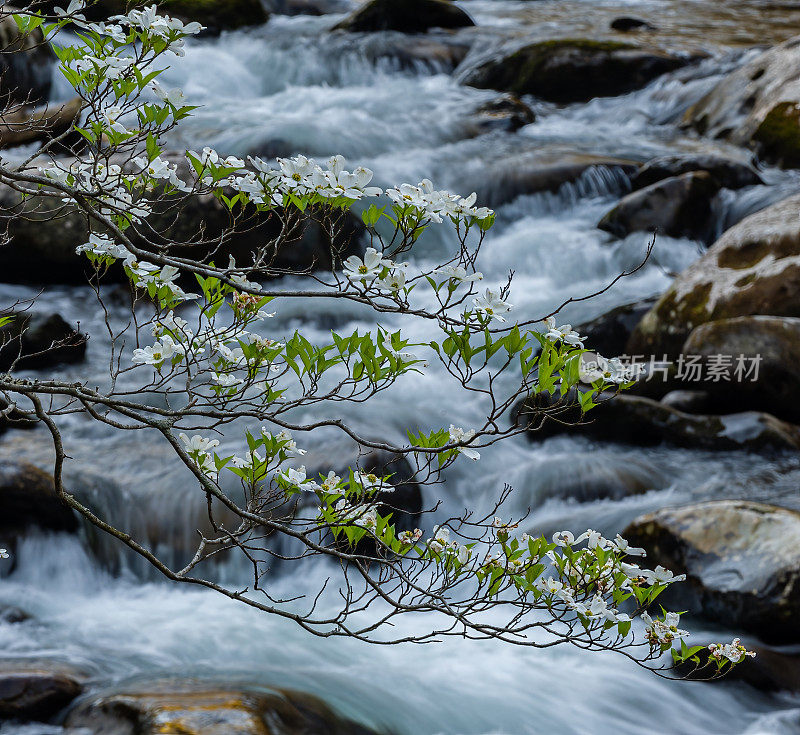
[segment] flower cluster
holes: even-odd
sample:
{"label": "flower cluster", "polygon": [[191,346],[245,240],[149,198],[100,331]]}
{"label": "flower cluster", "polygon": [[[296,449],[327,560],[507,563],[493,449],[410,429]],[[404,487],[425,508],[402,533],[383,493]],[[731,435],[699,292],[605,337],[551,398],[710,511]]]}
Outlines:
{"label": "flower cluster", "polygon": [[387,190],[386,194],[401,212],[410,210],[416,213],[421,219],[441,223],[444,217],[448,217],[455,221],[465,218],[473,218],[479,220],[485,220],[493,214],[492,210],[485,207],[474,207],[477,197],[475,192],[465,198],[444,190],[435,190],[432,183],[429,179],[424,179],[418,185],[404,184]]}
{"label": "flower cluster", "polygon": [[708,646],[708,650],[711,656],[719,663],[729,662],[735,664],[739,663],[746,657],[756,657],[755,651],[748,651],[746,647],[740,644],[740,638],[734,638],[731,643],[723,644],[715,644],[713,643]]}

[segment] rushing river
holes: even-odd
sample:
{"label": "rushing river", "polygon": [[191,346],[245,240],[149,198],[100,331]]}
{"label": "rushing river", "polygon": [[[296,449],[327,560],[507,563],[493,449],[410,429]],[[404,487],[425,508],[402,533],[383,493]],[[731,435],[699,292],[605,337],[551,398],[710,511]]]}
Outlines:
{"label": "rushing river", "polygon": [[[34,619],[14,626],[0,622],[0,652],[16,656],[42,656],[68,661],[90,672],[98,687],[122,680],[174,674],[263,682],[318,693],[347,715],[395,735],[639,734],[740,733],[763,735],[800,734],[800,697],[765,695],[742,684],[672,683],[648,674],[618,655],[589,654],[564,646],[543,651],[453,639],[429,646],[373,647],[351,641],[316,639],[294,626],[214,595],[163,583],[134,564],[123,564],[113,576],[79,540],[66,538],[31,538],[20,545],[18,570],[0,585],[0,600],[30,611]],[[442,188],[492,193],[512,168],[589,154],[641,161],[670,152],[701,150],[746,159],[744,151],[690,137],[679,129],[680,115],[754,44],[772,44],[800,31],[800,9],[757,2],[668,0],[600,2],[573,0],[468,0],[462,4],[479,26],[459,32],[479,59],[508,37],[608,36],[608,21],[619,15],[641,15],[661,28],[654,42],[713,53],[711,58],[623,97],[560,108],[532,101],[538,120],[515,133],[473,134],[472,112],[496,93],[466,87],[435,61],[409,70],[379,51],[402,40],[395,34],[351,37],[327,31],[341,16],[273,16],[267,25],[192,43],[166,76],[168,86],[181,86],[192,102],[204,105],[185,126],[182,144],[214,146],[226,154],[305,153],[322,158],[337,152],[374,170],[378,185],[430,178]],[[478,464],[459,463],[446,474],[446,483],[426,490],[426,506],[442,501],[441,514],[457,513],[466,506],[488,508],[504,482],[515,487],[506,515],[532,509],[524,530],[536,532],[592,527],[613,534],[642,512],[699,499],[748,496],[795,505],[800,463],[796,459],[660,448],[640,449],[560,436],[534,445],[521,436],[486,450]],[[616,242],[595,226],[629,184],[620,171],[596,168],[554,194],[523,195],[503,202],[478,264],[489,285],[502,282],[511,268],[516,272],[511,299],[518,319],[539,318],[567,298],[595,291],[643,256],[648,238],[640,233]],[[158,537],[164,550],[184,547],[191,532],[186,520],[198,507],[193,486],[169,462],[168,450],[149,437],[116,436],[86,420],[73,417],[64,428],[73,474],[89,484],[94,503],[107,503],[114,518]],[[365,434],[401,442],[407,426],[477,425],[485,414],[432,366],[425,376],[409,375],[394,390],[340,414]],[[577,324],[617,305],[662,292],[676,273],[698,258],[698,243],[660,237],[650,263],[597,300],[571,305],[564,318]],[[102,324],[90,289],[48,288],[40,302],[92,334],[86,364],[62,373],[100,382],[106,367]],[[341,304],[280,305],[269,335],[279,338],[302,323],[307,336],[324,340],[330,323],[366,328],[369,315]],[[719,213],[719,229],[800,187],[791,173],[765,170],[767,184],[725,197]],[[593,484],[598,476],[651,488],[641,495],[583,502],[565,499],[559,490]],[[326,576],[325,567],[309,565],[274,579],[275,593],[313,592]],[[43,462],[48,454],[43,433],[5,434],[5,448]],[[431,263],[455,246],[443,230],[423,239],[411,259]],[[0,726],[1,735],[57,735],[61,728]],[[32,295],[30,288],[1,286],[3,297]],[[696,634],[731,635],[692,620]],[[408,336],[421,340],[433,338],[417,325]],[[411,631],[431,624],[423,619],[404,622]],[[100,541],[98,555],[108,561],[114,552]],[[238,450],[237,437],[229,436],[224,447]]]}

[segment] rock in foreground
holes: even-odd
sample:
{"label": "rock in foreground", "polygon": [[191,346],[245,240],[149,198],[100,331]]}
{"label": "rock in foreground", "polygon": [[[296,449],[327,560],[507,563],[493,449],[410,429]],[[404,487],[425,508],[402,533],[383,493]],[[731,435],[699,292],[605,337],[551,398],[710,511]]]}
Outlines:
{"label": "rock in foreground", "polygon": [[629,542],[647,549],[650,567],[661,564],[674,572],[687,574],[687,582],[670,587],[664,598],[664,605],[672,609],[686,609],[700,611],[713,622],[748,630],[767,641],[786,643],[800,641],[800,627],[797,622],[800,611],[800,513],[779,507],[740,500],[723,500],[665,509],[638,518],[623,534]]}
{"label": "rock in foreground", "polygon": [[83,728],[93,735],[157,735],[166,733],[188,735],[375,735],[364,727],[339,717],[319,699],[310,695],[291,691],[218,687],[198,683],[169,681],[157,683],[144,690],[125,691],[98,696],[83,702],[69,714],[65,723],[68,727]]}
{"label": "rock in foreground", "polygon": [[710,321],[749,315],[800,316],[800,196],[792,196],[746,218],[724,233],[702,257],[682,272],[635,329],[628,346],[627,353],[676,357],[693,328]]}
{"label": "rock in foreground", "polygon": [[450,29],[466,27],[475,25],[469,15],[450,0],[370,0],[334,27],[334,30],[342,30],[353,32],[397,31],[405,33],[423,33],[432,28],[446,28]]}
{"label": "rock in foreground", "polygon": [[596,97],[618,96],[639,89],[660,75],[679,68],[691,62],[692,57],[626,43],[585,39],[560,39],[533,43],[500,57],[485,62],[469,72],[463,80],[466,85],[510,92],[517,95],[529,94],[556,103],[586,102]]}
{"label": "rock in foreground", "polygon": [[0,660],[0,720],[11,719],[26,721],[47,721],[80,695],[82,687],[80,674],[60,664],[49,662]]}

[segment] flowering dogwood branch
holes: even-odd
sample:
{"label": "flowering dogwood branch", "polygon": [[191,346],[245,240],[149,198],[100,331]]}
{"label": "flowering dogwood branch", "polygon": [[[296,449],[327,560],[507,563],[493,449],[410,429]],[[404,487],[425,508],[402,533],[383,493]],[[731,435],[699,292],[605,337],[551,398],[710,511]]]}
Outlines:
{"label": "flowering dogwood branch", "polygon": [[[545,395],[553,399],[529,416],[531,424],[557,417],[573,399],[588,413],[598,395],[623,389],[635,378],[616,360],[596,356],[587,368],[583,337],[551,315],[540,324],[512,321],[511,280],[484,287],[476,261],[495,214],[468,197],[436,189],[429,180],[382,189],[372,185],[373,172],[336,156],[321,164],[302,155],[273,161],[222,155],[210,148],[176,155],[163,148],[174,128],[194,110],[179,89],[166,89],[159,81],[166,57],[184,54],[185,39],[203,29],[159,14],[153,5],[96,24],[85,21],[81,0],[47,18],[29,9],[13,15],[23,33],[39,30],[54,43],[61,73],[82,102],[73,129],[82,143],[69,158],[57,157],[49,144],[23,162],[0,159],[0,182],[20,195],[6,216],[27,216],[43,206],[84,218],[87,238],[76,250],[92,268],[90,280],[103,313],[108,340],[109,379],[102,388],[56,380],[23,380],[15,376],[16,360],[0,380],[0,393],[17,416],[42,422],[53,436],[56,490],[72,508],[176,582],[205,586],[252,607],[293,620],[317,636],[348,636],[377,643],[424,642],[455,634],[541,648],[570,643],[588,650],[615,650],[654,670],[689,661],[701,666],[700,647],[687,647],[679,613],[650,614],[659,595],[682,577],[631,563],[645,552],[591,530],[577,536],[564,530],[549,539],[516,533],[520,522],[500,518],[510,488],[503,487],[491,512],[481,517],[470,511],[440,521],[427,532],[408,523],[417,518],[392,500],[396,477],[361,461],[373,449],[408,461],[414,472],[407,481],[434,485],[454,462],[479,461],[483,449],[527,427],[508,427],[505,417],[521,397]],[[209,526],[180,568],[169,565],[142,541],[76,499],[65,487],[61,476],[67,452],[59,425],[65,416],[78,413],[120,431],[156,433],[193,476],[207,502]],[[476,427],[409,428],[406,444],[378,441],[345,422],[336,405],[364,403],[395,386],[407,373],[424,372],[435,361],[450,380],[486,405],[486,420]],[[299,331],[278,335],[269,324],[283,304],[314,299],[336,299],[436,326],[438,339],[418,343],[382,325],[313,342]],[[341,604],[335,613],[318,612],[320,598],[275,599],[269,588],[271,566],[315,557],[331,561],[328,586],[338,591]],[[362,454],[345,472],[333,465],[317,475],[306,470],[302,436],[329,428],[353,439]],[[418,268],[403,260],[426,229],[450,227],[458,247],[436,267]],[[330,245],[329,262],[288,267],[279,263],[313,222]],[[131,316],[123,325],[110,317],[101,284],[116,271],[130,286]],[[184,238],[173,237],[170,227],[195,202],[225,218],[216,231],[199,224]],[[216,580],[215,564],[236,555],[252,565],[252,583],[244,590]],[[746,654],[737,642],[708,648],[713,676],[740,661]],[[432,622],[427,633],[393,635],[396,618],[426,613]],[[355,251],[345,229],[357,211],[368,243]],[[217,437],[239,435],[246,450],[228,455]],[[79,35],[77,44],[55,45],[55,38],[68,23]],[[230,244],[249,231],[250,253],[233,255]],[[274,282],[290,274],[302,289]],[[233,478],[242,493],[225,492]],[[302,419],[312,407],[318,419]]]}

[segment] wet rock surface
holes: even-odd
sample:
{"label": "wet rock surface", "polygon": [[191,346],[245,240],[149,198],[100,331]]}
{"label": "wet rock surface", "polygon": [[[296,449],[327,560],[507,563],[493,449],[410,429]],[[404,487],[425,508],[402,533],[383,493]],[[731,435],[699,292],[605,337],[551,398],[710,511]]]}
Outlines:
{"label": "wet rock surface", "polygon": [[36,312],[7,312],[0,315],[12,317],[12,322],[0,328],[0,369],[7,370],[14,364],[18,369],[39,369],[63,363],[75,363],[83,360],[86,350],[87,338],[67,323],[59,314]]}
{"label": "wet rock surface", "polygon": [[750,315],[800,316],[800,219],[797,215],[800,196],[793,196],[748,217],[724,233],[702,257],[682,272],[635,329],[628,346],[629,354],[649,354],[677,356],[693,328],[710,321]]}
{"label": "wet rock surface", "polygon": [[471,86],[510,92],[517,95],[529,94],[556,103],[584,102],[597,97],[618,96],[642,87],[657,77],[692,62],[691,56],[674,54],[658,49],[650,49],[627,43],[584,39],[560,39],[538,42],[524,46],[503,56],[486,61],[470,71],[463,78],[464,83]]}
{"label": "wet rock surface", "polygon": [[721,188],[736,189],[764,183],[759,174],[752,166],[737,160],[709,154],[699,155],[686,155],[663,156],[653,159],[644,164],[631,178],[631,186],[635,190],[649,186],[665,179],[693,172],[706,172],[716,181]]}
{"label": "wet rock surface", "polygon": [[740,500],[719,500],[660,510],[637,519],[622,533],[630,542],[647,550],[650,564],[661,564],[676,573],[686,573],[687,582],[672,586],[663,596],[663,604],[670,609],[699,609],[709,620],[749,631],[767,641],[786,643],[800,641],[800,630],[796,623],[800,608],[800,556],[800,513],[771,505]]}
{"label": "wet rock surface", "polygon": [[54,662],[33,660],[29,661],[8,660],[0,659],[0,720],[47,721],[68,705],[81,694],[83,688],[82,681],[85,677],[70,667]]}
{"label": "wet rock surface", "polygon": [[80,703],[66,718],[67,727],[84,728],[93,735],[155,735],[165,733],[185,735],[312,735],[374,735],[371,731],[354,722],[341,718],[320,700],[311,695],[292,691],[239,687],[180,681],[155,682],[146,688],[139,687],[95,696]]}
{"label": "wet rock surface", "polygon": [[684,237],[704,241],[711,238],[714,226],[712,202],[720,187],[719,183],[707,172],[691,172],[663,180],[627,195],[599,221],[598,228],[621,238],[633,232],[654,232],[677,238]]}
{"label": "wet rock surface", "polygon": [[334,27],[334,30],[342,30],[353,32],[399,31],[405,33],[423,33],[432,28],[459,28],[473,26],[474,23],[467,13],[450,0],[370,0]]}

